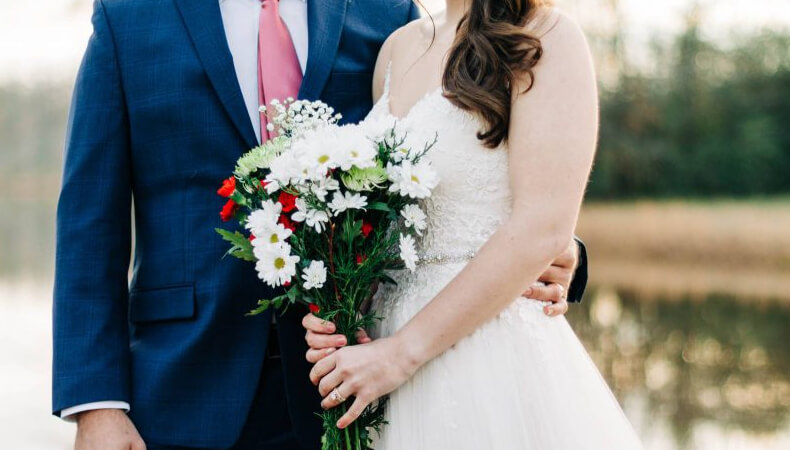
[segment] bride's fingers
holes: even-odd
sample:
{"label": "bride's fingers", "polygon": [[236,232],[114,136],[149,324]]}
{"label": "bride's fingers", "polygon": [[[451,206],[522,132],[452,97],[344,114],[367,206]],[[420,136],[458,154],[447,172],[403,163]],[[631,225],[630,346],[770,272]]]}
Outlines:
{"label": "bride's fingers", "polygon": [[[341,385],[334,389],[325,397],[321,403],[322,408],[327,410],[335,407],[339,405],[348,399],[352,397],[354,393],[350,390],[348,382],[343,382]],[[341,398],[335,398],[332,394],[336,389]]]}
{"label": "bride's fingers", "polygon": [[336,355],[332,354],[318,361],[313,367],[309,375],[311,381],[314,385],[318,385],[321,380],[329,373],[334,370],[336,363],[335,356]]}
{"label": "bride's fingers", "polygon": [[340,418],[336,424],[339,429],[343,429],[347,427],[355,421],[364,411],[368,404],[372,401],[362,397],[363,396],[357,396],[355,400],[351,406],[345,414]]}
{"label": "bride's fingers", "polygon": [[305,339],[309,347],[315,349],[321,349],[342,347],[347,344],[347,340],[345,336],[341,335],[333,335],[319,334],[312,331],[306,331]]}
{"label": "bride's fingers", "polygon": [[322,378],[318,386],[320,395],[323,397],[327,397],[331,391],[340,385],[344,380],[344,378],[340,370],[333,370]]}
{"label": "bride's fingers", "polygon": [[308,330],[320,334],[331,334],[335,332],[336,328],[334,323],[324,320],[310,313],[304,316],[302,323],[303,327]]}
{"label": "bride's fingers", "polygon": [[368,335],[365,330],[361,329],[356,333],[357,344],[363,344],[367,343],[372,342],[372,340]]}
{"label": "bride's fingers", "polygon": [[565,300],[560,301],[554,304],[544,307],[544,311],[546,315],[551,316],[557,316],[561,315],[566,314],[569,308],[569,303]]}
{"label": "bride's fingers", "polygon": [[560,301],[563,299],[564,291],[564,287],[555,283],[545,285],[540,285],[536,284],[530,287],[526,293],[525,291],[525,297],[535,300],[544,301],[550,301],[555,303]]}
{"label": "bride's fingers", "polygon": [[311,363],[314,364],[326,357],[330,355],[336,351],[336,348],[332,347],[321,349],[316,349],[310,348],[306,353],[306,360]]}

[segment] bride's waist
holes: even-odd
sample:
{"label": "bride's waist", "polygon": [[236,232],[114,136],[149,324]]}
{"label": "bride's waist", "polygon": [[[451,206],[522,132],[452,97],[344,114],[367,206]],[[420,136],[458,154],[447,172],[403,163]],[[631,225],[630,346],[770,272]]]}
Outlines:
{"label": "bride's waist", "polygon": [[470,248],[465,250],[460,250],[456,249],[450,250],[424,250],[418,253],[417,266],[450,264],[465,264],[473,258],[477,254],[477,249]]}

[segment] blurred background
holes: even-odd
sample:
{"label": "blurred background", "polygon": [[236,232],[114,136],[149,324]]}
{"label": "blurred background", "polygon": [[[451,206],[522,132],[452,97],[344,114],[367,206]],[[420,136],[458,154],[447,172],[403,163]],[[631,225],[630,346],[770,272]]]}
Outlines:
{"label": "blurred background", "polygon": [[[650,449],[790,449],[790,86],[790,3],[786,0],[662,0],[558,0],[560,6],[583,25],[594,50],[600,83],[602,129],[598,157],[577,233],[588,242],[591,261],[590,288],[583,305],[571,307],[570,320]],[[66,449],[71,445],[74,427],[50,416],[50,331],[55,209],[62,161],[62,150],[71,86],[90,31],[91,3],[87,0],[43,0],[0,3],[0,370],[0,447],[20,449]],[[441,0],[424,2],[433,11]]]}

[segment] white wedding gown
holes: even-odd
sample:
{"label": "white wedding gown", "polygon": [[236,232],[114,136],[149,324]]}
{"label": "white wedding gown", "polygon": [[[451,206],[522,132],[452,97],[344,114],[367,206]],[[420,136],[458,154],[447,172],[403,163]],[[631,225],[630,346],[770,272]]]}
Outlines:
{"label": "white wedding gown", "polygon": [[[373,446],[378,450],[622,450],[642,448],[637,436],[608,387],[564,317],[548,317],[542,312],[543,303],[519,297],[494,319],[421,368],[410,381],[392,393],[387,412],[388,424]],[[382,336],[391,335],[409,320],[461,271],[470,255],[482,246],[509,214],[511,201],[508,180],[507,150],[504,146],[495,150],[484,148],[475,136],[480,124],[475,118],[454,106],[437,90],[421,99],[404,118],[398,119],[399,126],[419,139],[431,140],[438,131],[439,140],[428,156],[440,177],[440,184],[423,206],[429,218],[429,226],[419,244],[419,252],[426,257],[414,273],[405,271],[394,274],[398,286],[388,285],[377,294],[374,307],[384,318],[375,334]],[[369,115],[370,119],[394,119],[389,109],[389,73],[383,95]]]}

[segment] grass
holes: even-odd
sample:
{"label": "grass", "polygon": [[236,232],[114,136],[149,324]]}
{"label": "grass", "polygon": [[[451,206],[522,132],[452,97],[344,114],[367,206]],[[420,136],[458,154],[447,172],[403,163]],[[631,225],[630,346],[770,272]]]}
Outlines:
{"label": "grass", "polygon": [[724,294],[750,300],[779,299],[790,301],[790,198],[749,200],[636,201],[621,203],[606,203],[590,202],[584,206],[577,231],[588,245],[591,261],[591,283],[633,290],[645,295],[704,297],[710,294]]}

